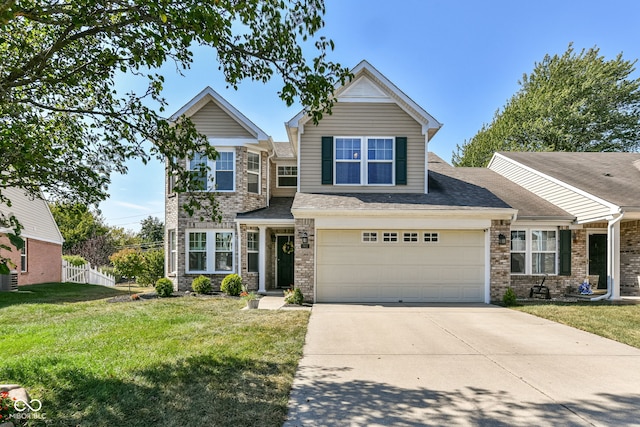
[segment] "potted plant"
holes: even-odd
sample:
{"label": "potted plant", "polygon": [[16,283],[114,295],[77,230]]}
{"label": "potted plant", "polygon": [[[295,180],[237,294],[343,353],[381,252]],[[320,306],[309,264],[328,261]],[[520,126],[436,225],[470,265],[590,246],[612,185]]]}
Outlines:
{"label": "potted plant", "polygon": [[245,289],[240,293],[240,297],[247,302],[247,307],[250,309],[257,309],[259,304],[259,295],[253,291],[248,291]]}

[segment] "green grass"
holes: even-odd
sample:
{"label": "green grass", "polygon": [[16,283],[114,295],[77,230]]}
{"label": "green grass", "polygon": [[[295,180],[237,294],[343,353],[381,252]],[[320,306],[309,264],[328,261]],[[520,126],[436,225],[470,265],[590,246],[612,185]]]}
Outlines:
{"label": "green grass", "polygon": [[608,303],[550,303],[535,305],[525,305],[512,308],[567,325],[611,339],[636,347],[640,349],[640,305],[615,305]]}
{"label": "green grass", "polygon": [[[22,287],[20,293],[0,293],[0,383],[19,383],[28,389],[32,397],[42,401],[42,413],[46,414],[46,425],[64,426],[219,426],[235,425],[280,426],[286,414],[288,395],[302,350],[308,317],[307,311],[282,311],[240,310],[245,303],[236,299],[186,297],[115,303],[106,302],[110,298],[128,291],[89,285],[63,284],[46,284]],[[45,425],[45,420],[31,420],[29,425]]]}

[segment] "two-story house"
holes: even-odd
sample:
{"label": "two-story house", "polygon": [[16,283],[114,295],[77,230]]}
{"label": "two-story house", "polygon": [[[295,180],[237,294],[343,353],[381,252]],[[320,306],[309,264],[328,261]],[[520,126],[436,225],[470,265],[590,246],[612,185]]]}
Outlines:
{"label": "two-story house", "polygon": [[[167,229],[167,271],[178,289],[188,289],[193,278],[201,274],[211,276],[217,287],[227,273],[239,273],[250,288],[263,291],[295,285],[303,291],[306,300],[316,302],[487,302],[500,299],[508,286],[514,286],[520,295],[547,274],[555,295],[585,278],[584,253],[575,237],[579,225],[573,213],[494,168],[454,168],[429,151],[429,144],[442,125],[365,60],[352,69],[353,79],[333,92],[337,101],[332,114],[324,117],[316,126],[303,110],[285,124],[289,141],[277,143],[209,87],[203,91],[172,117],[189,116],[221,154],[217,159],[203,159],[209,164],[223,218],[219,224],[189,217],[180,207],[184,196],[172,193],[167,177],[166,221]],[[184,159],[196,169],[203,158]]]}

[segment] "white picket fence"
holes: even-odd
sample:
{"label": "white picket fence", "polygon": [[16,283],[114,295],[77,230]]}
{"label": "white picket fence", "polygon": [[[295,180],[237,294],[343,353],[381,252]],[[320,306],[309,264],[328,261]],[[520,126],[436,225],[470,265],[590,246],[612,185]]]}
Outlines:
{"label": "white picket fence", "polygon": [[69,282],[87,284],[92,284],[106,286],[115,286],[115,278],[111,275],[100,272],[97,268],[92,268],[90,264],[88,263],[83,266],[74,266],[70,264],[65,260],[62,260],[62,282]]}

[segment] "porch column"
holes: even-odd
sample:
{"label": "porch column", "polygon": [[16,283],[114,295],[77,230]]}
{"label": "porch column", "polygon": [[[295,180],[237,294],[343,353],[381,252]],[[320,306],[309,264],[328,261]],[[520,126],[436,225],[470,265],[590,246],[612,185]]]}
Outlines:
{"label": "porch column", "polygon": [[610,224],[608,228],[608,237],[609,241],[608,250],[608,277],[611,294],[610,299],[621,299],[620,292],[620,222],[621,216],[615,219],[617,220],[610,221]]}
{"label": "porch column", "polygon": [[258,292],[266,292],[266,233],[266,226],[260,225],[262,226],[258,226],[259,232],[259,248],[258,261],[259,283],[259,287]]}

